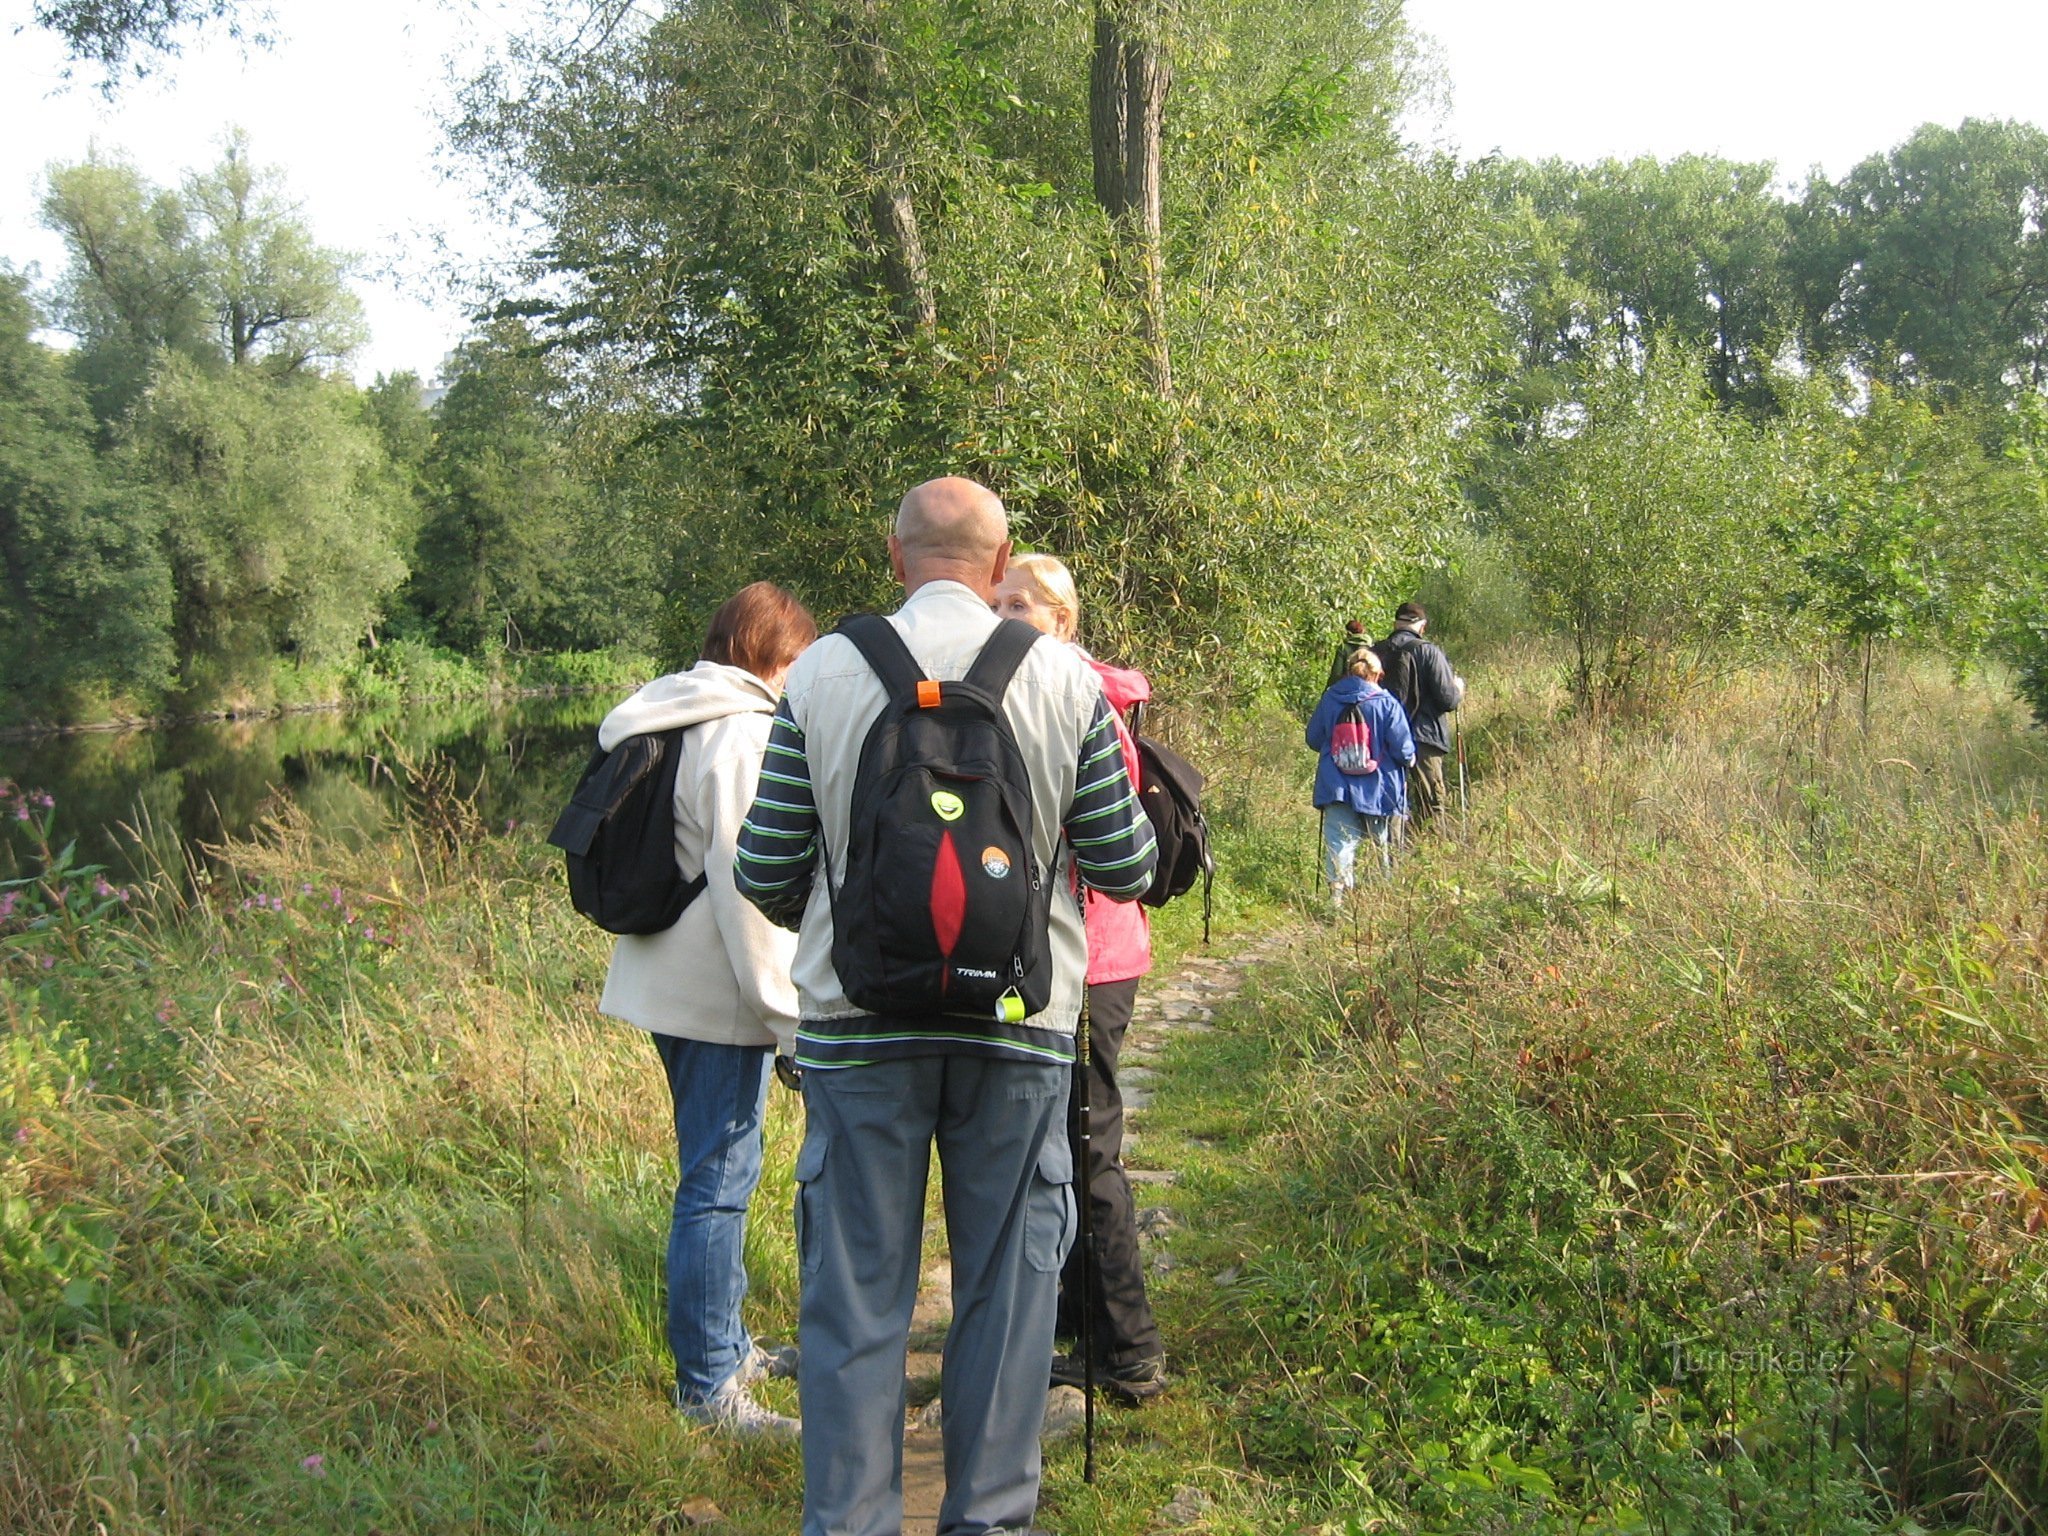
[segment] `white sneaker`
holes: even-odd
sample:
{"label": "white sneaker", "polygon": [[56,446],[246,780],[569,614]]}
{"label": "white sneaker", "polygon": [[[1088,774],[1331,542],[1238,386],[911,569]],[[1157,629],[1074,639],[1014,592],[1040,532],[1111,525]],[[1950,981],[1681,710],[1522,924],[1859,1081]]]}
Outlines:
{"label": "white sneaker", "polygon": [[699,1403],[678,1403],[679,1411],[686,1418],[733,1435],[794,1442],[801,1434],[800,1420],[777,1413],[757,1402],[736,1375],[729,1378],[707,1399]]}
{"label": "white sneaker", "polygon": [[796,1346],[780,1346],[770,1350],[754,1342],[749,1354],[740,1364],[736,1372],[736,1379],[743,1387],[759,1379],[795,1379],[798,1370],[799,1352]]}

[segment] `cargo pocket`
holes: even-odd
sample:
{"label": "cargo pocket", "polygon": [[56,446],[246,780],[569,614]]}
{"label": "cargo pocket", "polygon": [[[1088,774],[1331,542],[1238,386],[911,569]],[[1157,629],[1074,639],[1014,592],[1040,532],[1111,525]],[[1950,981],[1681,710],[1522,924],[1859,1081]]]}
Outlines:
{"label": "cargo pocket", "polygon": [[827,1147],[827,1138],[814,1128],[808,1132],[800,1149],[794,1170],[795,1190],[794,1224],[800,1271],[806,1275],[815,1274],[819,1263],[818,1246],[810,1216],[815,1201],[824,1196],[816,1186],[825,1166]]}
{"label": "cargo pocket", "polygon": [[1076,1210],[1072,1185],[1073,1163],[1070,1145],[1063,1130],[1056,1130],[1043,1142],[1032,1177],[1025,1217],[1025,1246],[1027,1262],[1038,1272],[1056,1272],[1062,1268],[1072,1243],[1076,1222]]}

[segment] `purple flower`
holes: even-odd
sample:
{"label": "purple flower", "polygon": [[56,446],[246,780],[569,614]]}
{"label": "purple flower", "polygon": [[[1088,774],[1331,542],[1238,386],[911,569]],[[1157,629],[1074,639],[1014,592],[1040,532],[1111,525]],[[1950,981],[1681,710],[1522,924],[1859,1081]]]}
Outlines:
{"label": "purple flower", "polygon": [[18,891],[9,890],[0,894],[0,921],[12,916],[18,897]]}
{"label": "purple flower", "polygon": [[301,895],[310,895],[313,890],[313,886],[309,883],[302,882],[299,887]]}
{"label": "purple flower", "polygon": [[324,1454],[314,1453],[302,1458],[299,1464],[302,1470],[308,1475],[315,1478],[322,1478],[326,1475]]}
{"label": "purple flower", "polygon": [[26,1145],[31,1139],[31,1133],[26,1125],[17,1128],[12,1139],[19,1145]]}
{"label": "purple flower", "polygon": [[38,807],[44,809],[52,809],[54,805],[54,799],[49,793],[44,792],[34,796],[34,804]]}
{"label": "purple flower", "polygon": [[131,895],[130,889],[126,887],[117,888],[116,895],[118,900],[124,904],[129,902]]}
{"label": "purple flower", "polygon": [[104,898],[114,895],[114,889],[103,876],[97,876],[95,880],[94,890],[97,896]]}
{"label": "purple flower", "polygon": [[53,956],[45,955],[41,957],[40,965],[42,969],[47,970],[54,968],[55,960]]}
{"label": "purple flower", "polygon": [[17,805],[14,814],[16,821],[28,821],[32,814],[26,803]]}
{"label": "purple flower", "polygon": [[162,1024],[170,1023],[175,1013],[174,1003],[168,998],[162,1001],[156,1011],[155,1016],[158,1022]]}

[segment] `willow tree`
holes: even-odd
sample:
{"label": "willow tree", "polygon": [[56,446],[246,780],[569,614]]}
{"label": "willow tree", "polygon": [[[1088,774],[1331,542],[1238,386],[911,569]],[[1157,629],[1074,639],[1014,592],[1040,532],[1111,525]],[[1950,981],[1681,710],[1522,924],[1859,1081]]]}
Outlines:
{"label": "willow tree", "polygon": [[746,578],[789,580],[825,609],[886,598],[883,518],[907,484],[943,470],[978,475],[1004,494],[1023,538],[1073,559],[1102,644],[1192,671],[1250,664],[1248,681],[1279,665],[1339,607],[1385,592],[1455,511],[1459,440],[1493,330],[1480,212],[1453,168],[1406,153],[1391,127],[1404,101],[1404,37],[1395,0],[1090,0],[704,0],[598,44],[531,41],[471,92],[461,136],[545,229],[514,307],[538,320],[582,393],[584,441],[604,456],[618,509],[661,522],[675,542],[685,621]]}

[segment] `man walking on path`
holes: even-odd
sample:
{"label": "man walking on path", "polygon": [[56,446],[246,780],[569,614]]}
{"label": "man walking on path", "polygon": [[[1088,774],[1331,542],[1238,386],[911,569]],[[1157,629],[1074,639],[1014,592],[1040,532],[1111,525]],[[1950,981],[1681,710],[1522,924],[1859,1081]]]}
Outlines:
{"label": "man walking on path", "polygon": [[1416,754],[1410,773],[1410,816],[1425,823],[1442,812],[1447,797],[1442,763],[1450,748],[1442,717],[1461,706],[1465,684],[1455,674],[1443,651],[1423,638],[1429,620],[1421,603],[1404,601],[1396,611],[1394,628],[1377,649],[1385,671],[1380,684],[1401,702],[1409,718]]}
{"label": "man walking on path", "polygon": [[[846,877],[853,792],[863,741],[890,701],[885,685],[852,640],[833,634],[815,643],[792,667],[773,723],[759,791],[737,845],[736,883],[770,918],[800,931],[795,969],[807,1130],[796,1168],[806,1536],[899,1536],[903,1519],[902,1460],[908,1331],[916,1292],[930,1147],[939,1148],[954,1305],[941,1376],[946,1492],[938,1523],[939,1536],[995,1536],[1028,1531],[1042,1474],[1039,1446],[1059,1276],[1076,1227],[1066,1109],[1087,955],[1080,909],[1069,892],[1068,857],[1090,887],[1126,900],[1150,886],[1156,854],[1094,672],[1069,646],[1031,644],[1002,695],[1001,709],[1029,777],[1033,871],[1049,882],[1050,1000],[1037,1014],[872,1013],[853,1005],[834,964],[833,885]],[[974,481],[948,477],[918,486],[903,499],[888,547],[908,600],[888,621],[928,680],[964,678],[1001,622],[988,606],[1011,552],[1002,502]],[[850,920],[848,939],[867,943],[867,929]]]}

